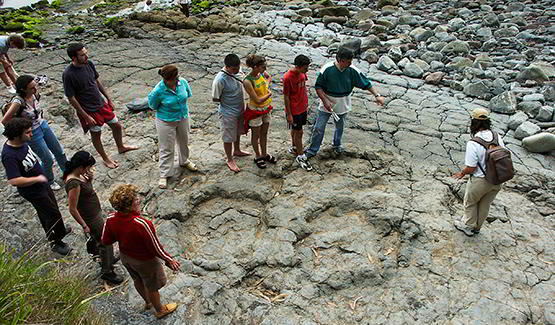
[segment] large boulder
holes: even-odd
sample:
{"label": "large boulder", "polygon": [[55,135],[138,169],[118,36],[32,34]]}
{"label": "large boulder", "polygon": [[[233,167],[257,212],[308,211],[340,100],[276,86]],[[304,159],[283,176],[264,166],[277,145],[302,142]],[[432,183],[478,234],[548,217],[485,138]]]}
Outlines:
{"label": "large boulder", "polygon": [[548,122],[553,120],[554,112],[554,108],[550,106],[542,106],[539,111],[536,117],[537,120],[543,122]]}
{"label": "large boulder", "polygon": [[519,103],[518,102],[517,109],[525,113],[530,117],[534,118],[539,112],[539,111],[542,106],[541,102],[537,101],[523,101]]}
{"label": "large boulder", "polygon": [[398,69],[398,68],[394,61],[386,55],[384,55],[380,57],[377,63],[377,67],[379,70],[386,71],[386,72]]}
{"label": "large boulder", "polygon": [[542,153],[549,152],[555,149],[555,134],[550,133],[546,132],[542,132],[522,139],[522,144],[527,150],[531,152]]}
{"label": "large boulder", "polygon": [[424,73],[423,69],[418,65],[416,63],[410,62],[405,65],[403,72],[406,76],[418,78],[420,78]]}
{"label": "large boulder", "polygon": [[470,51],[470,47],[466,41],[456,40],[450,42],[441,49],[441,52],[447,54],[462,54],[467,55]]}
{"label": "large boulder", "polygon": [[486,84],[482,81],[478,81],[478,82],[469,83],[464,87],[463,91],[465,95],[478,98],[485,99],[491,98],[491,94],[489,91],[489,89]]}
{"label": "large boulder", "polygon": [[425,77],[425,82],[431,84],[436,85],[440,83],[445,75],[445,73],[438,71],[439,72],[434,72]]}
{"label": "large boulder", "polygon": [[318,10],[318,14],[321,19],[325,16],[347,16],[347,18],[350,14],[348,8],[341,6],[336,6],[332,7],[322,8]]}
{"label": "large boulder", "polygon": [[515,130],[523,123],[528,120],[528,115],[525,113],[520,111],[515,114],[512,115],[509,120],[507,125],[509,129]]}
{"label": "large boulder", "polygon": [[516,97],[512,91],[506,91],[499,95],[492,98],[489,103],[489,109],[494,112],[505,114],[512,114],[516,112]]}
{"label": "large boulder", "polygon": [[530,66],[524,69],[517,75],[516,79],[519,81],[523,82],[527,80],[533,80],[539,82],[544,82],[549,80],[549,78],[547,74],[543,71],[541,67],[537,66],[530,65]]}
{"label": "large boulder", "polygon": [[514,137],[517,139],[521,140],[527,137],[531,136],[541,131],[540,127],[533,123],[529,121],[526,121],[520,125],[515,131]]}
{"label": "large boulder", "polygon": [[360,38],[352,37],[347,37],[341,41],[340,46],[341,48],[345,48],[349,50],[355,55],[357,55],[361,53],[361,44],[362,42]]}

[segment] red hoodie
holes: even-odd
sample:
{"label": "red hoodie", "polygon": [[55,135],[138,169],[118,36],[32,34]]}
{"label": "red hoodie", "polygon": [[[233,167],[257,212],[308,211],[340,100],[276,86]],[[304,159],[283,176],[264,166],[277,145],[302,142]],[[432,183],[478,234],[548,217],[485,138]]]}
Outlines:
{"label": "red hoodie", "polygon": [[109,245],[119,241],[119,250],[126,255],[139,260],[149,260],[158,257],[166,261],[171,260],[172,256],[165,251],[156,234],[155,229],[151,221],[141,217],[137,214],[116,212],[108,217],[104,225],[101,241],[105,245]]}

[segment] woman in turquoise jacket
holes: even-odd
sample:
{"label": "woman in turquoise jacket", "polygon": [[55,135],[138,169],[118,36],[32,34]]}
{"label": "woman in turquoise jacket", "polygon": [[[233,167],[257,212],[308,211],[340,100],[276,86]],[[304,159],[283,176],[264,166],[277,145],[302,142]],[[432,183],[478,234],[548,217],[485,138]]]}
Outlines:
{"label": "woman in turquoise jacket", "polygon": [[156,126],[159,143],[159,165],[160,171],[159,188],[167,188],[167,178],[173,176],[174,149],[177,141],[179,165],[193,171],[198,170],[195,164],[189,160],[189,149],[188,145],[189,129],[189,116],[187,100],[192,94],[188,83],[185,79],[178,77],[178,70],[176,66],[170,64],[159,69],[158,74],[163,78],[148,95],[149,106],[156,112]]}

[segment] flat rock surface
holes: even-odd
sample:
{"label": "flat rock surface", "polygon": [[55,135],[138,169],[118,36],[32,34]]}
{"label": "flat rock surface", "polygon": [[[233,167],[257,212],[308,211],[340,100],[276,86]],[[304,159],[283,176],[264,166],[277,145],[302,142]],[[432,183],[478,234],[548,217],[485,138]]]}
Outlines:
{"label": "flat rock surface", "polygon": [[[107,151],[120,162],[120,167],[112,171],[97,163],[94,185],[106,212],[112,211],[107,198],[116,184],[132,183],[140,187],[144,214],[153,219],[165,248],[182,262],[181,272],[166,271],[170,281],[161,291],[163,301],[178,301],[179,309],[160,323],[172,324],[553,324],[555,309],[555,245],[555,156],[528,152],[507,125],[511,115],[492,112],[493,129],[499,131],[512,153],[517,175],[503,187],[492,206],[489,221],[477,236],[471,238],[454,229],[452,220],[461,216],[465,183],[450,177],[463,166],[465,145],[469,138],[469,112],[476,107],[488,107],[489,101],[465,95],[445,85],[424,84],[424,80],[385,72],[366,61],[355,59],[352,63],[367,74],[386,98],[386,107],[378,107],[369,93],[355,89],[344,138],[346,152],[338,157],[330,151],[333,124],[328,125],[321,152],[311,160],[314,171],[302,171],[287,152],[291,142],[285,119],[279,80],[298,53],[310,56],[309,84],[313,85],[318,68],[332,58],[325,47],[232,33],[205,33],[192,29],[174,31],[155,24],[142,26],[145,38],[86,38],[90,56],[116,104],[116,112],[125,128],[125,141],[142,148],[119,156],[107,127],[102,134]],[[228,52],[236,52],[243,60],[249,52],[265,56],[273,79],[273,114],[268,149],[279,161],[263,170],[257,168],[250,157],[236,159],[242,171],[234,175],[225,165],[216,107],[211,98],[211,83]],[[145,96],[159,80],[157,69],[170,62],[178,65],[181,76],[188,80],[194,93],[189,103],[192,129],[190,135],[191,158],[201,169],[194,173],[184,170],[169,181],[169,189],[158,190],[158,146],[153,112],[130,113],[123,104]],[[50,82],[42,91],[46,117],[69,155],[82,148],[96,154],[87,135],[83,134],[73,111],[64,100],[60,74],[68,63],[64,48],[50,48],[31,51],[13,51],[20,73],[48,74]],[[2,211],[0,239],[21,250],[20,238],[43,238],[33,207],[16,194],[4,177],[0,179]],[[92,304],[112,318],[114,324],[145,324],[155,320],[151,313],[141,311],[142,302],[129,281],[112,295],[98,300]],[[71,261],[78,264],[86,260],[83,235],[75,232],[67,238],[74,248]],[[307,143],[318,102],[314,88],[309,89],[309,125],[304,128]],[[65,192],[56,193],[65,221],[79,229],[68,212]],[[91,264],[92,279],[99,279],[99,267]],[[243,148],[251,152],[250,139],[243,137]],[[180,37],[150,37],[176,34]],[[406,18],[409,26],[415,20]]]}

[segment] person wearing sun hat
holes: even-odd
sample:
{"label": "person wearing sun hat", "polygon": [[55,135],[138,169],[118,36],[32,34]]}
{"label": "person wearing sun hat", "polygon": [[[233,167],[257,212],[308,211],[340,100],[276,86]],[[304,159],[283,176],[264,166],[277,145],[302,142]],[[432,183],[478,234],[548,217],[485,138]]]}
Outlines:
{"label": "person wearing sun hat", "polygon": [[[465,167],[459,172],[454,174],[453,177],[461,180],[465,175],[469,175],[469,179],[466,187],[463,204],[465,209],[465,215],[459,220],[454,221],[455,228],[459,230],[469,237],[479,233],[482,225],[488,216],[490,207],[497,194],[501,190],[501,185],[495,185],[490,183],[485,179],[486,163],[486,149],[479,143],[471,139],[466,143],[465,160]],[[497,140],[499,146],[505,147],[502,139],[498,134],[491,130],[490,112],[483,108],[476,108],[471,112],[470,133],[471,137],[477,137],[482,139],[487,142],[491,142]]]}

